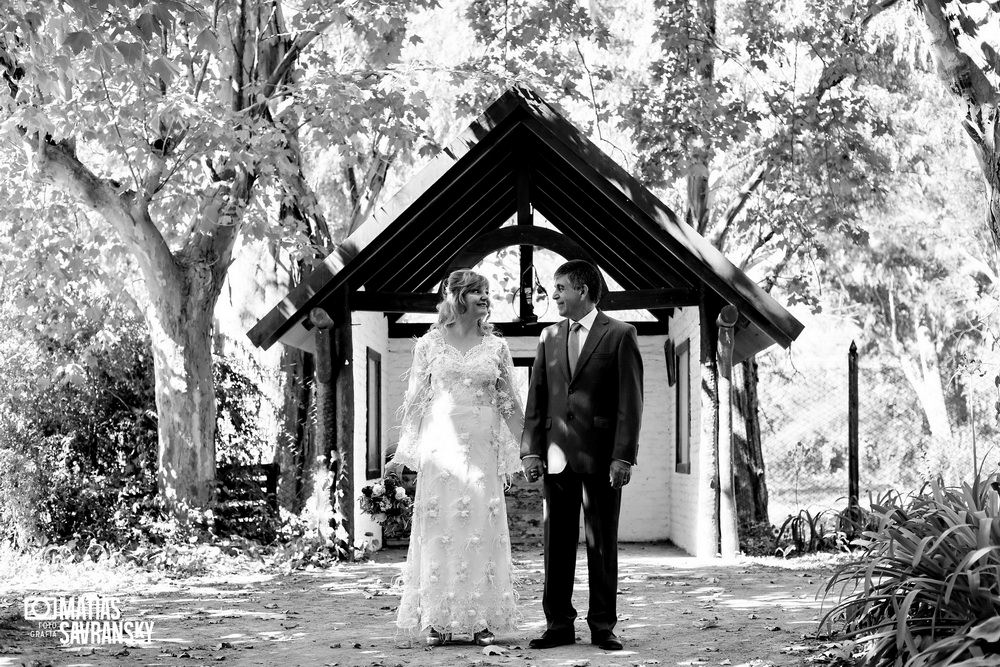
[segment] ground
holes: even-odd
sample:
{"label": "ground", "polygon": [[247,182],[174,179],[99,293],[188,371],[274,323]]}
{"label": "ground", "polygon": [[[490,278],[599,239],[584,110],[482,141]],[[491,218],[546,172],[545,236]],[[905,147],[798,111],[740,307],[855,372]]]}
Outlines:
{"label": "ground", "polygon": [[[544,625],[541,603],[542,564],[540,548],[517,547],[515,556],[524,621],[518,634],[502,637],[492,656],[468,641],[434,648],[407,644],[396,637],[393,624],[399,593],[392,585],[406,555],[403,548],[385,549],[366,562],[302,571],[281,572],[272,567],[232,574],[168,577],[122,572],[111,582],[77,574],[46,577],[46,567],[7,569],[0,581],[0,665],[260,665],[419,666],[442,665],[632,666],[643,665],[783,665],[834,664],[837,646],[814,639],[822,600],[816,598],[831,570],[831,559],[741,559],[729,563],[694,560],[668,544],[625,544],[620,555],[619,633],[627,649],[613,654],[591,646],[583,618],[578,620],[576,645],[543,651],[527,649],[528,639],[541,633]],[[121,620],[153,621],[152,642],[61,648],[57,639],[30,637],[37,624],[23,619],[24,597],[35,595],[76,595],[96,590],[121,599]],[[586,604],[584,554],[581,548],[576,605],[584,617]]]}

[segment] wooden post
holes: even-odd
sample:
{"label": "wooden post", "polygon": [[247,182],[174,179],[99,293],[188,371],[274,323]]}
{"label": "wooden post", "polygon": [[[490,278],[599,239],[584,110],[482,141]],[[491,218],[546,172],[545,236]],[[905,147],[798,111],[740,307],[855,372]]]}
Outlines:
{"label": "wooden post", "polygon": [[[518,318],[522,322],[536,322],[538,318],[534,311],[532,296],[534,287],[533,245],[521,245],[519,255],[519,287]],[[527,156],[522,154],[517,175],[517,225],[526,227],[533,225],[533,214],[530,198],[530,168]]]}
{"label": "wooden post", "polygon": [[327,525],[326,517],[332,516],[335,503],[331,495],[336,484],[331,478],[336,466],[336,391],[333,368],[334,349],[332,337],[334,321],[324,309],[315,308],[310,311],[310,320],[314,326],[315,356],[315,453],[304,464],[310,471],[309,477],[313,487],[310,491],[308,501],[313,508],[312,513],[323,525],[316,526],[322,535],[327,535],[329,530],[337,527]]}
{"label": "wooden post", "polygon": [[346,290],[337,299],[336,326],[334,330],[334,341],[335,358],[337,365],[334,369],[336,386],[336,440],[338,457],[340,462],[336,483],[336,498],[348,547],[348,556],[352,557],[355,538],[354,523],[355,510],[354,481],[354,430],[355,426],[352,321],[352,316],[347,299]]}
{"label": "wooden post", "polygon": [[718,440],[720,553],[725,558],[734,558],[739,550],[738,527],[733,480],[733,449],[732,404],[733,400],[732,387],[732,364],[734,341],[734,328],[738,319],[738,311],[733,305],[726,305],[721,311],[717,319],[718,333],[719,378],[718,385],[719,407],[719,436]]}
{"label": "wooden post", "polygon": [[700,336],[700,375],[697,383],[691,390],[700,392],[699,440],[697,466],[692,469],[697,471],[696,528],[695,556],[704,558],[717,556],[719,547],[718,473],[719,402],[718,387],[718,357],[716,353],[718,329],[713,323],[718,313],[716,306],[703,295],[699,306]]}
{"label": "wooden post", "polygon": [[849,368],[848,423],[848,454],[849,466],[848,495],[850,508],[858,508],[859,498],[859,449],[858,445],[859,425],[858,359],[858,352],[856,344],[853,340],[849,348],[848,363]]}

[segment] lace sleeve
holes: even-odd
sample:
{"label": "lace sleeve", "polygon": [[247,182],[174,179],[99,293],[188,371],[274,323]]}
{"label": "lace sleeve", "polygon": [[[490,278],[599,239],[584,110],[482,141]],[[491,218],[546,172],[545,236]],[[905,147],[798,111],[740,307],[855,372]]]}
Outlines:
{"label": "lace sleeve", "polygon": [[496,386],[497,392],[496,400],[498,412],[506,423],[508,432],[501,435],[498,445],[498,462],[500,475],[508,480],[521,470],[520,449],[520,440],[524,422],[524,410],[514,380],[513,361],[507,342],[502,340],[498,350],[499,362],[499,375]]}
{"label": "lace sleeve", "polygon": [[400,411],[400,435],[393,461],[400,463],[413,470],[419,470],[419,460],[418,441],[422,420],[431,399],[429,341],[425,338],[420,338],[414,348],[412,365],[408,373],[408,385]]}

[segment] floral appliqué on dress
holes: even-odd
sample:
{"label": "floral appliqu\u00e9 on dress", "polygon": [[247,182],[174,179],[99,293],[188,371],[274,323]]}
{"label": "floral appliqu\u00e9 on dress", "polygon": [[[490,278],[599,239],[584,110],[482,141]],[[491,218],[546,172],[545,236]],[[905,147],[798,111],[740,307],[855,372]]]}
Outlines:
{"label": "floral appliqu\u00e9 on dress", "polygon": [[513,384],[513,363],[507,342],[489,334],[465,354],[448,344],[436,328],[417,340],[402,412],[400,439],[394,460],[418,472],[418,478],[409,550],[403,573],[403,590],[397,617],[398,630],[409,635],[423,634],[430,626],[442,632],[473,633],[487,628],[496,633],[513,632],[519,619],[514,591],[504,487],[511,476],[520,470],[519,445],[512,430],[518,431],[524,413]]}

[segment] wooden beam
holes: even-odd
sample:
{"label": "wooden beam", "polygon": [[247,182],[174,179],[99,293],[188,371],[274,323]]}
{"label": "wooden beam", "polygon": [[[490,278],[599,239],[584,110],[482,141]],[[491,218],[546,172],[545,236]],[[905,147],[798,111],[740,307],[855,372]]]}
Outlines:
{"label": "wooden beam", "polygon": [[[658,289],[632,290],[611,292],[603,296],[599,305],[602,311],[614,311],[644,309],[670,309],[698,304],[699,294],[697,290],[685,288],[681,289]],[[351,294],[351,305],[353,311],[370,311],[388,313],[435,313],[441,297],[435,293],[417,293],[373,292],[360,291]]]}
{"label": "wooden beam", "polygon": [[[506,338],[527,336],[537,338],[545,327],[552,325],[555,322],[539,322],[531,323],[509,322],[493,322],[495,329]],[[405,338],[410,339],[421,336],[427,332],[430,325],[426,323],[397,323],[389,323],[388,332],[390,338]],[[669,331],[668,322],[658,321],[636,321],[631,323],[636,327],[638,336],[668,335]]]}
{"label": "wooden beam", "polygon": [[591,248],[591,252],[604,260],[605,268],[617,267],[643,277],[649,284],[695,285],[700,277],[675,259],[671,251],[636,224],[621,224],[623,214],[588,182],[576,179],[570,169],[549,158],[550,150],[540,146],[537,184],[534,200],[540,211],[557,227],[572,233],[572,237]]}
{"label": "wooden beam", "polygon": [[535,226],[517,226],[502,227],[480,235],[468,243],[465,247],[451,262],[451,270],[474,266],[492,252],[515,245],[546,248],[567,259],[583,259],[595,263],[593,257],[589,251],[569,237],[557,231]]}
{"label": "wooden beam", "polygon": [[444,277],[440,274],[452,258],[465,244],[467,239],[494,225],[499,226],[506,217],[515,211],[516,204],[514,193],[516,184],[511,171],[509,154],[505,156],[496,156],[499,163],[496,169],[482,173],[478,179],[464,182],[467,187],[461,193],[453,192],[455,199],[445,208],[425,219],[435,221],[427,229],[415,230],[413,235],[396,240],[395,254],[382,253],[382,264],[368,275],[357,274],[357,284],[398,287],[416,275],[421,278],[433,273],[438,281]]}
{"label": "wooden beam", "polygon": [[601,310],[608,311],[643,309],[650,310],[698,305],[699,301],[699,293],[697,289],[689,288],[663,288],[661,289],[644,289],[610,292],[602,297],[599,305]]}
{"label": "wooden beam", "polygon": [[730,559],[735,558],[739,550],[737,511],[734,491],[733,446],[733,424],[732,357],[734,342],[734,328],[739,318],[739,312],[733,305],[727,304],[722,309],[715,323],[718,328],[718,360],[719,436],[718,440],[720,553],[723,558]]}
{"label": "wooden beam", "polygon": [[[534,277],[533,254],[533,246],[529,244],[521,244],[519,255],[519,274],[518,309],[519,319],[523,322],[536,322],[538,318],[534,311],[532,298]],[[531,165],[526,151],[523,146],[518,157],[518,165],[516,193],[517,201],[517,227],[524,229],[533,227],[533,212],[531,204]]]}
{"label": "wooden beam", "polygon": [[351,312],[346,290],[342,290],[335,302],[336,309],[334,318],[336,323],[333,333],[336,365],[333,369],[336,395],[336,439],[339,467],[335,484],[337,505],[347,544],[347,559],[352,558],[355,537],[354,458],[354,433],[355,429],[353,351]]}
{"label": "wooden beam", "polygon": [[441,301],[441,297],[435,293],[406,293],[384,292],[362,292],[354,292],[351,296],[351,306],[353,311],[368,311],[388,313],[432,313],[437,311],[437,304]]}

